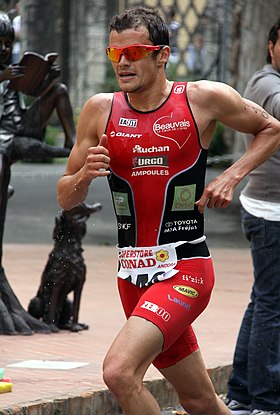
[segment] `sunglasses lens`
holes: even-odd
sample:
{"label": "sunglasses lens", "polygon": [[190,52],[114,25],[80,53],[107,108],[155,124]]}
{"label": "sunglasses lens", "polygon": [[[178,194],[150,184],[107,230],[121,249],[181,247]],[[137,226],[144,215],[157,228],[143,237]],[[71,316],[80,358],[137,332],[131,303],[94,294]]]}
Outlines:
{"label": "sunglasses lens", "polygon": [[132,46],[134,47],[126,48],[124,53],[127,58],[132,61],[134,61],[145,58],[148,56],[148,53],[145,47],[141,46]]}
{"label": "sunglasses lens", "polygon": [[111,48],[107,48],[106,51],[108,57],[111,61],[115,62],[119,62],[122,52],[122,50],[120,49]]}
{"label": "sunglasses lens", "polygon": [[134,61],[145,58],[148,56],[148,52],[147,52],[146,48],[147,47],[135,45],[137,46],[133,46],[124,48],[109,48],[109,46],[106,50],[107,55],[110,60],[114,62],[119,62],[122,54],[129,60]]}

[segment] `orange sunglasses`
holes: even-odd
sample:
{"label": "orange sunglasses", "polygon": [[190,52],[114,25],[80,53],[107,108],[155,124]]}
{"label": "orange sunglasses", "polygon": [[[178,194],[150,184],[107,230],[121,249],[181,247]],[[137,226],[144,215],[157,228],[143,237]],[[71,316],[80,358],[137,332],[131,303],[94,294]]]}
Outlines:
{"label": "orange sunglasses", "polygon": [[113,47],[107,47],[106,49],[106,53],[108,57],[112,62],[117,62],[117,64],[120,60],[122,55],[124,55],[126,59],[127,59],[131,61],[136,61],[147,57],[149,52],[159,50],[165,46],[163,45],[132,45],[123,48]]}

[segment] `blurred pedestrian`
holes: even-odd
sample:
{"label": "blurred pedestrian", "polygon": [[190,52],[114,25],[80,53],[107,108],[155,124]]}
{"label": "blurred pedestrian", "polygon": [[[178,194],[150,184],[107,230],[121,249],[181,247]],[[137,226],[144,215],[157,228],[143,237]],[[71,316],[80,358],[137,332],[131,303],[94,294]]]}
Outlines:
{"label": "blurred pedestrian", "polygon": [[170,52],[169,62],[172,63],[176,63],[179,61],[178,52],[178,33],[181,26],[181,25],[175,18],[175,10],[173,6],[167,6],[166,11],[166,21],[168,28],[169,32]]}
{"label": "blurred pedestrian", "polygon": [[206,50],[204,46],[204,41],[202,33],[195,33],[193,36],[192,43],[188,47],[187,67],[188,71],[188,80],[196,80],[201,79],[205,70]]}
{"label": "blurred pedestrian", "polygon": [[[280,184],[280,152],[279,150],[259,167],[250,173],[248,183],[241,193],[240,198],[242,209],[242,222],[244,233],[250,243],[254,272],[254,279],[250,301],[243,318],[236,344],[233,363],[233,369],[228,384],[228,406],[234,415],[280,415]],[[244,96],[260,105],[270,114],[280,121],[280,18],[269,31],[268,41],[267,64],[253,75],[247,85]],[[246,136],[247,147],[251,145],[252,136]]]}

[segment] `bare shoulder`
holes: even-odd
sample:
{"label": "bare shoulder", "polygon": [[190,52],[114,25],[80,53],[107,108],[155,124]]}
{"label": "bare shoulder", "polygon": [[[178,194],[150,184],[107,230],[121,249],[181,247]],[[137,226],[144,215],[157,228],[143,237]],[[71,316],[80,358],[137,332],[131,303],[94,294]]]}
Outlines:
{"label": "bare shoulder", "polygon": [[100,93],[93,96],[87,100],[84,106],[83,111],[91,111],[93,110],[102,113],[110,110],[113,98],[113,93]]}
{"label": "bare shoulder", "polygon": [[[79,116],[78,125],[78,133],[82,130],[82,135],[86,136],[88,131],[90,136],[95,136],[100,137],[104,133],[110,112],[112,103],[113,95],[112,93],[101,93],[93,96],[87,100]],[[80,134],[78,134],[79,138]]]}
{"label": "bare shoulder", "polygon": [[205,103],[207,106],[210,101],[213,104],[222,102],[222,104],[224,100],[230,100],[241,99],[241,97],[237,91],[230,86],[224,83],[212,81],[202,80],[203,81],[189,82],[187,89],[189,100],[190,100],[196,103]]}
{"label": "bare shoulder", "polygon": [[201,133],[206,137],[204,141],[208,144],[208,135],[209,127],[218,121],[235,130],[245,133],[253,134],[266,128],[270,122],[271,126],[275,122],[261,107],[254,103],[243,98],[235,89],[228,85],[220,82],[206,81],[189,82],[187,91],[189,102]]}
{"label": "bare shoulder", "polygon": [[240,94],[233,88],[225,83],[212,81],[203,81],[191,82],[188,85],[187,91],[189,103],[195,114],[198,114],[210,122],[212,120],[225,122],[228,117],[242,113],[245,109],[245,104]]}

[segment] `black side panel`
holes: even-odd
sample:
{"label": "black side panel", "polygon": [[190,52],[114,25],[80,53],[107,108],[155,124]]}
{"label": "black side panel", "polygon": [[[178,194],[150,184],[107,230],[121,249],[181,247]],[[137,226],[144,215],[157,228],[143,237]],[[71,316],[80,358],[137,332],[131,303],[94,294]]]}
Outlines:
{"label": "black side panel", "polygon": [[130,246],[135,247],[137,238],[136,231],[136,221],[132,190],[129,183],[119,177],[112,172],[108,177],[109,186],[111,191],[114,208],[117,220],[118,234],[118,241],[119,247],[126,247]]}

